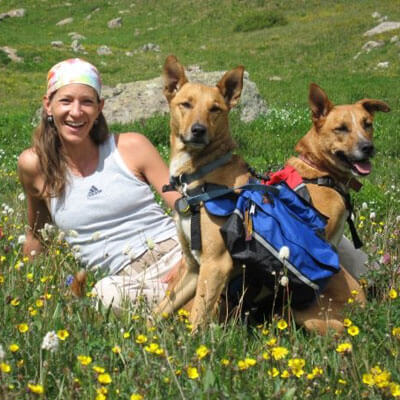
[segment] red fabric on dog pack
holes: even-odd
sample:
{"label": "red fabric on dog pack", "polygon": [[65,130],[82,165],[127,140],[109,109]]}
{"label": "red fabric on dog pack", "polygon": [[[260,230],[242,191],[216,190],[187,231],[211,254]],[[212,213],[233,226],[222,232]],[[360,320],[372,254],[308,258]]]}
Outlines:
{"label": "red fabric on dog pack", "polygon": [[302,178],[295,168],[287,164],[284,168],[276,172],[272,172],[268,173],[270,180],[266,182],[269,185],[277,184],[283,181],[292,189],[294,189],[298,186],[304,182]]}

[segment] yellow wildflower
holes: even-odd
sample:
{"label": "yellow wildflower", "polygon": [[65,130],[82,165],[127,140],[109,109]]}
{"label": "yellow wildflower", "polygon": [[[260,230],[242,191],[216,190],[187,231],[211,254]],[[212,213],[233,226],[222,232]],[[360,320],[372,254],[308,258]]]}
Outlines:
{"label": "yellow wildflower", "polygon": [[4,373],[8,373],[12,370],[11,369],[10,365],[7,364],[2,362],[1,364],[0,362],[0,371],[2,371]]}
{"label": "yellow wildflower", "polygon": [[398,338],[400,338],[400,327],[394,327],[392,330],[392,335]]}
{"label": "yellow wildflower", "polygon": [[92,362],[92,358],[89,356],[82,355],[78,355],[77,358],[80,363],[84,366],[88,365]]}
{"label": "yellow wildflower", "polygon": [[20,300],[17,298],[15,298],[11,300],[10,304],[15,307],[16,305],[17,307],[20,303]]}
{"label": "yellow wildflower", "polygon": [[199,359],[202,359],[208,355],[210,351],[205,345],[201,345],[196,351],[196,353]]}
{"label": "yellow wildflower", "polygon": [[57,336],[58,336],[60,340],[64,341],[65,340],[69,337],[69,332],[66,330],[58,330],[57,332]]}
{"label": "yellow wildflower", "polygon": [[375,383],[374,378],[372,374],[368,373],[369,374],[363,374],[362,379],[363,383],[364,383],[369,386],[374,386]]}
{"label": "yellow wildflower", "polygon": [[270,358],[270,356],[268,352],[263,352],[262,356],[264,360],[269,360]]}
{"label": "yellow wildflower", "polygon": [[42,385],[38,384],[39,385],[32,384],[28,384],[28,389],[33,393],[38,394],[42,394],[44,393],[44,389]]}
{"label": "yellow wildflower", "polygon": [[395,299],[399,296],[398,295],[397,291],[393,288],[389,291],[389,296],[391,299]]}
{"label": "yellow wildflower", "polygon": [[343,325],[346,327],[350,327],[352,325],[352,321],[350,319],[346,318],[345,318],[343,322]]}
{"label": "yellow wildflower", "polygon": [[277,368],[273,367],[273,368],[267,371],[268,375],[273,378],[279,375],[279,372]]}
{"label": "yellow wildflower", "polygon": [[22,324],[18,324],[17,327],[20,333],[25,333],[29,330],[29,326],[25,323],[20,323]]}
{"label": "yellow wildflower", "polygon": [[143,400],[143,396],[139,394],[133,394],[130,396],[130,400]]}
{"label": "yellow wildflower", "polygon": [[100,374],[103,374],[105,371],[106,370],[102,367],[94,365],[92,368],[94,371]]}
{"label": "yellow wildflower", "polygon": [[351,343],[345,342],[346,343],[342,343],[337,346],[336,351],[339,353],[348,353],[352,351],[352,347]]}
{"label": "yellow wildflower", "polygon": [[116,345],[112,348],[112,352],[116,354],[122,353],[121,352],[121,347],[117,345]]}
{"label": "yellow wildflower", "polygon": [[19,350],[19,346],[16,344],[12,344],[9,346],[9,350],[14,353],[18,351]]}
{"label": "yellow wildflower", "polygon": [[[124,332],[123,334],[123,338],[126,339],[130,338],[130,332]],[[139,336],[141,336],[140,334]]]}
{"label": "yellow wildflower", "polygon": [[294,358],[296,359],[291,359],[288,361],[288,365],[294,375],[299,378],[300,377],[304,374],[304,372],[303,368],[305,365],[305,361],[304,359]]}
{"label": "yellow wildflower", "polygon": [[137,336],[135,341],[137,342],[135,343],[141,344],[146,343],[148,339],[146,339],[148,338],[144,335],[141,334]]}
{"label": "yellow wildflower", "polygon": [[284,320],[279,320],[277,323],[277,327],[279,330],[283,330],[287,328],[288,325],[286,321]]}
{"label": "yellow wildflower", "polygon": [[392,396],[395,397],[400,397],[400,385],[396,383],[392,382],[390,384],[390,391]]}
{"label": "yellow wildflower", "polygon": [[194,380],[199,378],[199,374],[197,368],[195,367],[188,367],[187,369],[187,373],[189,378]]}
{"label": "yellow wildflower", "polygon": [[221,362],[222,365],[227,366],[231,363],[230,362],[228,359],[222,359]]}
{"label": "yellow wildflower", "polygon": [[284,370],[284,372],[283,370],[280,376],[281,378],[286,379],[290,377],[290,374],[288,370]]}
{"label": "yellow wildflower", "polygon": [[266,342],[267,346],[273,346],[277,343],[277,339],[274,337],[270,339]]}
{"label": "yellow wildflower", "polygon": [[359,334],[359,328],[355,325],[350,326],[347,330],[347,331],[351,336],[355,336]]}
{"label": "yellow wildflower", "polygon": [[35,303],[36,307],[39,308],[43,307],[44,303],[42,299],[37,299]]}
{"label": "yellow wildflower", "polygon": [[111,376],[107,373],[101,373],[103,374],[99,374],[98,379],[99,383],[104,384],[102,385],[110,384],[112,381]]}
{"label": "yellow wildflower", "polygon": [[274,347],[271,351],[271,353],[273,357],[275,360],[279,360],[285,358],[289,352],[285,347],[283,347],[277,346],[279,347]]}

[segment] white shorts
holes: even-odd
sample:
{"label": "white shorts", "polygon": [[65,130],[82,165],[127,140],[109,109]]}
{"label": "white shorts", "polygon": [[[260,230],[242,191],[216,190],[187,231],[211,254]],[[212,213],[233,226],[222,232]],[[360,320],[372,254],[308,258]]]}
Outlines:
{"label": "white shorts", "polygon": [[169,271],[182,260],[182,254],[180,246],[177,239],[173,238],[156,244],[153,249],[149,250],[130,264],[125,267],[115,275],[108,276],[98,281],[93,288],[93,292],[104,306],[107,308],[111,306],[112,310],[118,314],[122,311],[134,306],[139,296],[143,296],[149,305],[154,305],[160,301],[165,295],[168,283],[162,282],[162,278],[166,276]]}

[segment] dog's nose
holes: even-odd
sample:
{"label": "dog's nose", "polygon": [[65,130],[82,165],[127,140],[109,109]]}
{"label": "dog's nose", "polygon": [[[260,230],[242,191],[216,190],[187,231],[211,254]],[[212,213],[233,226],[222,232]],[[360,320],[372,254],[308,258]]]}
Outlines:
{"label": "dog's nose", "polygon": [[375,150],[373,144],[370,142],[365,142],[360,145],[360,149],[364,155],[368,156],[366,157],[371,157],[374,153]]}
{"label": "dog's nose", "polygon": [[199,123],[192,124],[191,131],[194,137],[199,138],[204,137],[207,131],[207,128],[203,125]]}

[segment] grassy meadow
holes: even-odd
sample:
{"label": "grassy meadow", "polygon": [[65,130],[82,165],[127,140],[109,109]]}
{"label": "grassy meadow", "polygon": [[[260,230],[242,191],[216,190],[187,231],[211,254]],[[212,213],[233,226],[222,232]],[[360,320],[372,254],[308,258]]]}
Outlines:
{"label": "grassy meadow", "polygon": [[[400,350],[400,253],[400,142],[399,137],[400,115],[400,44],[391,38],[400,35],[400,29],[367,38],[363,33],[379,24],[371,15],[375,10],[390,21],[400,21],[400,1],[346,0],[288,0],[283,2],[260,0],[183,1],[173,0],[113,0],[0,0],[0,14],[22,7],[27,11],[23,18],[8,18],[0,21],[0,45],[15,48],[24,62],[12,63],[0,49],[0,399],[207,399],[381,399],[400,398],[399,354]],[[375,291],[369,294],[367,306],[362,310],[350,297],[343,317],[347,328],[344,334],[321,337],[305,332],[283,314],[261,325],[249,325],[241,321],[230,321],[224,325],[214,323],[205,331],[191,337],[187,316],[183,311],[167,319],[159,318],[151,328],[146,324],[147,308],[140,302],[118,319],[106,309],[96,309],[95,300],[89,296],[80,300],[73,298],[67,284],[70,276],[80,268],[59,233],[50,226],[43,231],[43,239],[48,245],[48,252],[30,262],[20,252],[26,223],[25,200],[15,171],[18,153],[30,145],[33,128],[32,121],[44,94],[47,70],[58,61],[77,56],[87,59],[98,67],[107,86],[159,76],[166,55],[174,53],[184,65],[198,64],[204,71],[223,70],[243,64],[268,104],[270,112],[249,124],[242,123],[234,112],[231,117],[231,128],[240,152],[253,167],[260,171],[282,164],[293,151],[294,144],[310,127],[310,118],[307,100],[309,82],[319,83],[334,103],[349,103],[367,97],[385,100],[393,110],[387,114],[377,114],[375,120],[375,143],[377,148],[372,175],[364,180],[364,188],[353,197],[357,211],[356,222],[369,258],[369,273],[362,279],[366,286],[374,282]],[[168,159],[168,117],[157,116],[141,123],[111,126],[113,132],[138,131],[147,135]],[[74,53],[70,48],[70,31],[86,36],[81,42],[88,54]],[[360,49],[369,40],[383,40],[383,46],[367,52]],[[123,20],[122,28],[108,29],[107,22],[120,16]],[[96,51],[102,44],[111,48],[113,55],[99,56]],[[147,43],[158,44],[160,52],[139,50]],[[74,17],[74,23],[61,26],[55,24],[68,17]],[[55,48],[49,43],[63,40],[64,47]],[[90,274],[89,285],[99,278]],[[376,66],[385,61],[389,62],[386,68]]]}

